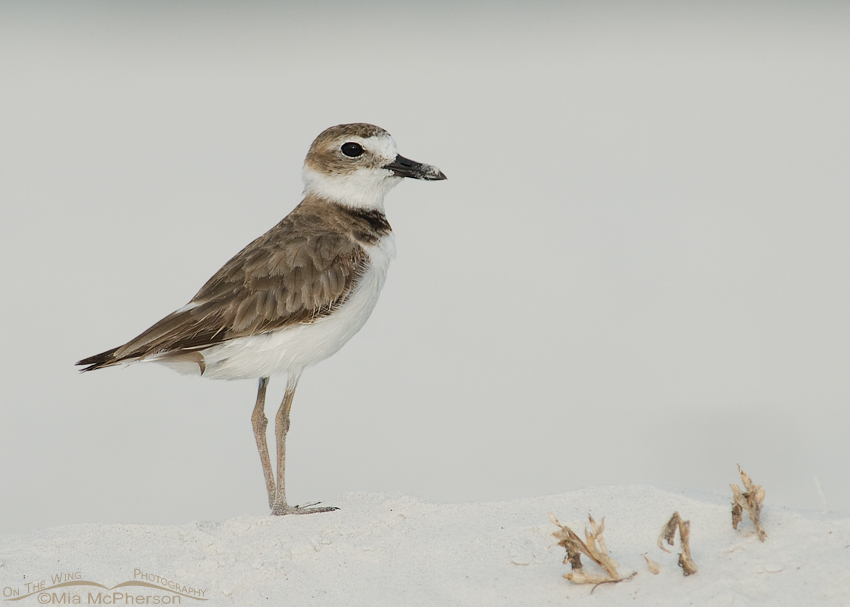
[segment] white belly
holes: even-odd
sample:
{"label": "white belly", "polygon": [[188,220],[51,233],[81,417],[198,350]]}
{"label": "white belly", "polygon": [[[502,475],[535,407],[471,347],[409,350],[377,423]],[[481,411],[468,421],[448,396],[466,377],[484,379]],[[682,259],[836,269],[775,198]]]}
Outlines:
{"label": "white belly", "polygon": [[[206,368],[202,376],[217,379],[248,379],[300,372],[334,354],[360,330],[369,317],[376,304],[385,280],[389,264],[396,254],[393,234],[385,235],[375,246],[365,248],[369,257],[368,268],[344,304],[330,315],[311,323],[300,324],[264,334],[233,339],[203,351]],[[194,364],[196,374],[199,368]]]}

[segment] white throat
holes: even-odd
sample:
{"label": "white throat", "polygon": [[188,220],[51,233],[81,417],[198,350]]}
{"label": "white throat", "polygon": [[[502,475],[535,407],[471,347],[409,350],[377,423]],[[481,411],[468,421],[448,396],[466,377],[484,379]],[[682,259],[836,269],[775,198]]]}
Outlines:
{"label": "white throat", "polygon": [[387,169],[371,169],[363,168],[346,175],[337,175],[320,172],[305,166],[302,173],[305,186],[304,191],[305,195],[311,194],[350,207],[384,211],[384,199],[387,192],[400,182],[403,178],[394,176]]}

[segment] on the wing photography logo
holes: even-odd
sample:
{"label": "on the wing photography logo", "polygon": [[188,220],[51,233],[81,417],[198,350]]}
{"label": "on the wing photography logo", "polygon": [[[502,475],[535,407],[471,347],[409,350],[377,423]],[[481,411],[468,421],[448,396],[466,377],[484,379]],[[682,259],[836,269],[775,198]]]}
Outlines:
{"label": "on the wing photography logo", "polygon": [[178,605],[195,601],[206,601],[205,595],[206,589],[195,588],[156,574],[134,569],[133,579],[110,586],[84,579],[81,572],[50,574],[50,579],[24,583],[21,587],[4,586],[2,592],[6,602],[34,599],[42,605]]}

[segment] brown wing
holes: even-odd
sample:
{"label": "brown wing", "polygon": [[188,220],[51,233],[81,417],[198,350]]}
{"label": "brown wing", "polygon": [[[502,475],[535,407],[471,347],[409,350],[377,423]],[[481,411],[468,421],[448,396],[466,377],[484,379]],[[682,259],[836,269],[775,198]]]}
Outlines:
{"label": "brown wing", "polygon": [[88,365],[86,371],[166,352],[200,350],[229,339],[270,331],[298,323],[311,322],[329,314],[345,301],[369,259],[363,248],[338,221],[317,209],[301,205],[271,230],[250,244],[222,267],[201,289],[187,306],[169,315],[123,346],[80,361],[77,365]]}

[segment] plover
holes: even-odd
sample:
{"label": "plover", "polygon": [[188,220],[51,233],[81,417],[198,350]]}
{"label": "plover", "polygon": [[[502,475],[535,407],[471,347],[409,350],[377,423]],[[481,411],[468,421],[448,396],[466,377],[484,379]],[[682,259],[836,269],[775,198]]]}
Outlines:
{"label": "plover", "polygon": [[[259,379],[258,393],[251,418],[272,514],[277,515],[323,512],[336,508],[288,505],[285,492],[285,445],[294,393],[303,370],[336,353],[366,322],[376,303],[395,252],[394,236],[384,213],[384,197],[404,177],[426,180],[443,180],[447,177],[437,168],[398,156],[394,140],[383,128],[363,123],[337,125],[322,132],[310,146],[303,168],[304,194],[301,203],[272,229],[248,245],[221,268],[188,303],[125,344],[77,362],[87,371],[142,361],[161,363],[178,371],[215,379]],[[277,481],[273,472],[266,439],[265,395],[272,375],[287,375],[285,395],[275,417]]]}

